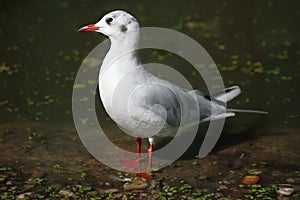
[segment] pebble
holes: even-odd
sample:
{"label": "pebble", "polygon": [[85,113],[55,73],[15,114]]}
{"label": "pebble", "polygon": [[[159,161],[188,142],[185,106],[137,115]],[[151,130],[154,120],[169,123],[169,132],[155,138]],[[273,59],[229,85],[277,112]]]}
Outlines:
{"label": "pebble", "polygon": [[279,187],[277,191],[276,190],[277,194],[286,196],[290,196],[295,190],[295,189],[288,187]]}
{"label": "pebble", "polygon": [[6,185],[9,186],[13,185],[13,182],[12,181],[8,181],[7,180]]}
{"label": "pebble", "polygon": [[285,182],[291,183],[295,183],[295,179],[293,178],[289,178],[285,180],[287,181]]}
{"label": "pebble", "polygon": [[215,193],[215,198],[219,199],[224,197],[225,196],[221,193]]}
{"label": "pebble", "polygon": [[111,185],[111,183],[107,182],[105,182],[104,185],[108,187],[112,186]]}
{"label": "pebble", "polygon": [[0,175],[0,178],[6,179],[8,176],[6,175]]}
{"label": "pebble", "polygon": [[231,185],[231,182],[226,180],[222,181],[222,183],[226,185]]}
{"label": "pebble", "polygon": [[250,185],[258,183],[260,179],[260,177],[255,175],[247,175],[249,176],[245,176],[242,181],[242,183],[246,185]]}
{"label": "pebble", "polygon": [[59,193],[61,196],[73,197],[74,195],[75,194],[71,191],[67,190],[60,190]]}
{"label": "pebble", "polygon": [[173,196],[173,193],[171,192],[167,192],[168,197],[169,196]]}
{"label": "pebble", "polygon": [[23,199],[27,197],[32,195],[32,192],[27,192],[25,193],[24,193],[17,195],[18,200],[19,199]]}
{"label": "pebble", "polygon": [[147,188],[148,186],[148,182],[147,184],[146,179],[140,178],[136,177],[138,178],[133,179],[132,182],[128,183],[125,183],[123,186],[124,190],[142,190]]}
{"label": "pebble", "polygon": [[115,193],[114,196],[115,198],[120,199],[123,195],[124,194],[119,193]]}
{"label": "pebble", "polygon": [[78,184],[76,184],[75,187],[77,187],[79,189],[83,187],[82,185]]}
{"label": "pebble", "polygon": [[5,186],[1,186],[0,189],[0,191],[6,191],[7,189],[7,187]]}
{"label": "pebble", "polygon": [[119,192],[118,191],[118,189],[112,188],[111,189],[107,189],[103,191],[107,194],[111,194]]}
{"label": "pebble", "polygon": [[146,193],[142,193],[141,192],[140,197],[148,197],[148,194]]}
{"label": "pebble", "polygon": [[221,190],[227,190],[229,188],[225,185],[220,185],[219,188]]}

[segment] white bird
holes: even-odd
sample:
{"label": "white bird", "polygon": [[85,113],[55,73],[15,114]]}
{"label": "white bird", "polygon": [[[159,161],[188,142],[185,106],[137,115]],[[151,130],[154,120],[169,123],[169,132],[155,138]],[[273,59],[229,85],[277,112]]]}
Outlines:
{"label": "white bird", "polygon": [[[262,111],[230,109],[226,109],[225,104],[240,94],[241,90],[238,86],[233,86],[224,90],[225,92],[208,97],[204,96],[200,91],[184,89],[172,83],[157,77],[147,71],[142,64],[136,51],[139,40],[140,32],[140,27],[138,22],[135,17],[124,11],[118,10],[107,14],[99,21],[95,24],[86,25],[78,30],[80,32],[87,32],[94,31],[99,32],[109,37],[111,44],[110,48],[101,65],[99,76],[99,87],[100,97],[108,114],[118,125],[123,130],[130,133],[136,137],[137,151],[137,156],[140,160],[141,144],[141,138],[148,138],[150,145],[148,150],[149,156],[149,167],[151,170],[152,164],[152,154],[154,142],[154,136],[160,129],[163,132],[179,126],[184,115],[187,123],[192,123],[195,121],[202,122],[235,116],[235,112],[267,113]],[[196,107],[199,107],[198,119],[193,119],[193,112],[197,111]]]}

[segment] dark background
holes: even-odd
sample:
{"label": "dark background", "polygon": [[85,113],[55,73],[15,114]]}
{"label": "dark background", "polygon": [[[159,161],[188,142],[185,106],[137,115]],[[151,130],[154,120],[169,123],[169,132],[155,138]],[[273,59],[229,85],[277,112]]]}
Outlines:
{"label": "dark background", "polygon": [[[78,34],[77,29],[83,25],[96,22],[107,12],[116,9],[123,9],[133,14],[137,18],[142,26],[153,26],[171,28],[182,32],[190,36],[200,43],[210,54],[220,69],[226,86],[236,84],[241,86],[243,93],[230,107],[253,108],[271,111],[265,123],[273,126],[295,124],[299,121],[299,97],[298,93],[300,61],[299,56],[299,14],[299,1],[253,1],[249,2],[223,1],[214,2],[206,1],[190,1],[181,3],[170,1],[131,1],[127,2],[119,1],[29,1],[25,2],[17,1],[6,1],[0,0],[0,86],[1,90],[0,103],[0,118],[2,123],[8,122],[30,120],[41,122],[72,123],[71,106],[71,96],[74,78],[83,59],[95,46],[106,38],[100,34],[95,33],[85,34]],[[151,51],[148,55],[143,54],[144,61],[152,60],[162,63],[173,64],[184,73],[186,66],[176,66],[176,62],[172,62],[173,56],[166,56],[159,60]],[[206,90],[200,84],[199,89]]]}

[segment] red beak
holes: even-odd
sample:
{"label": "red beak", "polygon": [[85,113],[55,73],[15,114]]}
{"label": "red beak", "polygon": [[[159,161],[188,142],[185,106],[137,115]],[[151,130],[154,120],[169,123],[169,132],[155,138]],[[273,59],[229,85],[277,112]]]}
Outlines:
{"label": "red beak", "polygon": [[99,27],[94,24],[89,24],[91,25],[87,25],[79,29],[78,32],[86,32],[95,31],[100,29],[100,27]]}

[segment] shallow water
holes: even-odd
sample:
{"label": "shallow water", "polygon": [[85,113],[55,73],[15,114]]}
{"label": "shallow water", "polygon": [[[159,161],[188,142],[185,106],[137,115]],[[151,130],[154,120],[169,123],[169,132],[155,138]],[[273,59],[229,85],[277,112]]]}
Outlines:
{"label": "shallow water", "polygon": [[[96,45],[107,38],[95,33],[78,33],[77,29],[83,25],[95,22],[106,12],[117,9],[127,10],[135,16],[143,27],[152,26],[170,28],[188,35],[200,43],[209,53],[219,68],[223,78],[225,86],[240,85],[243,93],[227,106],[234,108],[244,108],[265,110],[271,112],[266,116],[240,114],[236,117],[227,120],[222,137],[215,149],[219,154],[212,154],[209,160],[219,160],[226,154],[229,159],[246,150],[252,161],[256,158],[274,160],[273,168],[284,171],[287,165],[292,166],[291,172],[300,166],[299,153],[299,123],[299,106],[300,60],[299,39],[300,5],[299,1],[256,1],[248,2],[226,1],[213,2],[207,1],[192,1],[179,3],[172,1],[138,1],[134,2],[114,1],[43,1],[17,2],[0,0],[0,89],[1,151],[5,151],[0,157],[0,161],[31,173],[31,169],[42,163],[40,167],[49,174],[48,181],[57,181],[52,165],[59,163],[70,170],[69,175],[77,177],[82,170],[99,174],[96,169],[99,163],[91,158],[79,141],[73,124],[71,102],[74,79],[82,61]],[[188,78],[194,87],[206,91],[200,77],[193,75],[193,69],[180,58],[162,51],[141,51],[143,61],[163,63],[173,67]],[[121,147],[134,150],[134,138],[118,136],[119,131],[107,116],[96,97],[99,110],[99,120],[108,130],[107,134]],[[271,155],[261,156],[258,149],[260,144],[267,145],[263,152]],[[193,174],[183,172],[182,177],[192,178]],[[277,145],[280,150],[280,157],[273,150]],[[252,154],[248,148],[253,142],[255,147]],[[42,133],[41,137],[31,135],[35,132]],[[88,168],[80,164],[86,162],[90,164]],[[182,166],[189,165],[188,161],[183,161]],[[290,165],[287,156],[294,162]],[[29,158],[32,162],[25,162],[25,158]],[[166,170],[162,175],[168,177]],[[75,155],[77,161],[72,160]],[[22,162],[16,164],[17,160]]]}

